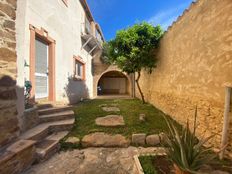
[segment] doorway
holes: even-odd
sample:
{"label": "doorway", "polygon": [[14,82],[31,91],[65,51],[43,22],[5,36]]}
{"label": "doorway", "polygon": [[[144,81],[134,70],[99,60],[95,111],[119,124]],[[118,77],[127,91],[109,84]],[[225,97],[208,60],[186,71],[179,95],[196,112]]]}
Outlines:
{"label": "doorway", "polygon": [[37,37],[35,41],[35,99],[47,98],[48,97],[49,81],[48,77],[49,79],[48,73],[49,75],[48,68],[48,43]]}
{"label": "doorway", "polygon": [[56,92],[55,85],[55,44],[56,44],[55,40],[50,37],[47,31],[43,29],[44,28],[39,29],[31,25],[30,26],[30,79],[32,86],[31,95],[31,99],[35,101],[35,100],[44,99],[50,101],[55,101],[55,90]]}

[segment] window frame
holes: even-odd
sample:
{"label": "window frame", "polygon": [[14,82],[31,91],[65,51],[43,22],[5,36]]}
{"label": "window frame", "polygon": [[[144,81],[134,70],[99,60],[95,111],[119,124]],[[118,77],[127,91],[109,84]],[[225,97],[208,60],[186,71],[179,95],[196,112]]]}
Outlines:
{"label": "window frame", "polygon": [[[75,80],[85,81],[86,79],[85,75],[85,71],[86,67],[85,69],[86,64],[85,63],[80,56],[73,56],[73,69],[74,67],[73,71],[74,75],[73,76]],[[82,71],[81,76],[77,75],[76,71],[77,73],[77,69],[76,67],[77,63],[81,65],[82,65]]]}

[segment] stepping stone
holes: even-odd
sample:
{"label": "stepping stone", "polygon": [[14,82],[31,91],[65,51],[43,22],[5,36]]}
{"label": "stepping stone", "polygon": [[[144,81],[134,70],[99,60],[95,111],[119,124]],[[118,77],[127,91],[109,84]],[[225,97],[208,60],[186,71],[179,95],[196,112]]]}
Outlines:
{"label": "stepping stone", "polygon": [[138,134],[132,134],[132,143],[137,146],[144,146],[145,144],[146,134],[142,133]]}
{"label": "stepping stone", "polygon": [[80,139],[76,137],[70,137],[64,142],[72,144],[79,144],[80,143]]}
{"label": "stepping stone", "polygon": [[110,106],[116,107],[120,104],[116,103],[112,103],[114,104],[110,104]]}
{"label": "stepping stone", "polygon": [[119,134],[114,135],[110,135],[102,132],[97,132],[95,133],[94,133],[84,136],[81,142],[82,146],[85,147],[128,147],[130,143],[130,141],[128,140],[123,136]]}
{"label": "stepping stone", "polygon": [[111,127],[120,126],[124,126],[125,124],[123,117],[119,115],[109,115],[105,117],[100,117],[95,120],[96,125],[101,126]]}
{"label": "stepping stone", "polygon": [[111,106],[113,107],[102,107],[103,110],[107,112],[119,112],[121,110],[117,107]]}
{"label": "stepping stone", "polygon": [[140,122],[145,122],[146,120],[146,115],[144,114],[140,114],[139,117]]}
{"label": "stepping stone", "polygon": [[146,138],[146,144],[150,146],[154,146],[160,144],[160,136],[158,134],[154,134],[152,135],[148,135]]}
{"label": "stepping stone", "polygon": [[99,107],[116,107],[120,104],[114,103],[110,103],[112,104],[100,104]]}
{"label": "stepping stone", "polygon": [[107,107],[109,105],[105,104],[100,104],[99,107]]}

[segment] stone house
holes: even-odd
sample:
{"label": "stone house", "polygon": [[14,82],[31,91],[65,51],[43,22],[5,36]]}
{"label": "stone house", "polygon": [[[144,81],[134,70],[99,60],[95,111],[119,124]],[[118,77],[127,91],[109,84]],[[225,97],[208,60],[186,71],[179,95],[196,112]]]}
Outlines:
{"label": "stone house", "polygon": [[[0,122],[0,173],[17,173],[30,166],[34,159],[36,152],[36,145],[39,139],[45,138],[47,142],[52,142],[49,146],[50,150],[57,146],[57,140],[46,139],[47,133],[59,132],[73,124],[73,119],[65,125],[55,124],[40,128],[36,134],[26,134],[23,139],[21,134],[29,129],[37,126],[38,122],[36,112],[34,117],[25,118],[24,93],[24,84],[26,80],[30,80],[32,84],[32,97],[34,101],[43,101],[71,103],[75,103],[83,98],[95,98],[98,94],[98,86],[102,89],[102,94],[128,94],[139,97],[138,91],[134,89],[134,77],[120,72],[116,67],[103,64],[100,60],[102,45],[104,38],[100,27],[95,21],[85,0],[0,0],[0,17],[1,21],[0,28]],[[159,62],[157,67],[152,74],[142,73],[141,78],[141,87],[144,92],[147,101],[171,116],[180,123],[185,124],[187,118],[192,122],[196,104],[198,108],[198,136],[217,134],[210,143],[217,151],[223,144],[228,143],[225,153],[231,157],[232,149],[232,137],[231,114],[232,101],[231,96],[232,82],[231,78],[232,70],[232,12],[232,5],[231,0],[199,0],[190,6],[167,31],[161,41],[158,52]],[[53,119],[44,117],[41,121]],[[45,110],[39,114],[49,112]]]}

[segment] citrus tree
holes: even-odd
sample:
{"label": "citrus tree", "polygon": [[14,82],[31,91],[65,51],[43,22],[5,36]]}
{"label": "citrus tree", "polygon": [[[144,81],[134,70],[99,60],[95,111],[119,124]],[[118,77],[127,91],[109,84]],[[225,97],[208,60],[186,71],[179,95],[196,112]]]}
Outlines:
{"label": "citrus tree", "polygon": [[141,74],[141,70],[144,69],[151,73],[156,66],[157,59],[155,53],[155,51],[159,44],[159,41],[163,33],[163,31],[160,26],[154,26],[148,23],[144,22],[142,23],[136,24],[131,27],[118,31],[115,38],[106,43],[105,43],[103,51],[103,57],[104,61],[117,65],[122,71],[129,74],[133,73],[137,73],[136,82],[137,87],[141,96],[143,103],[145,103],[144,96],[140,86],[139,81]]}

